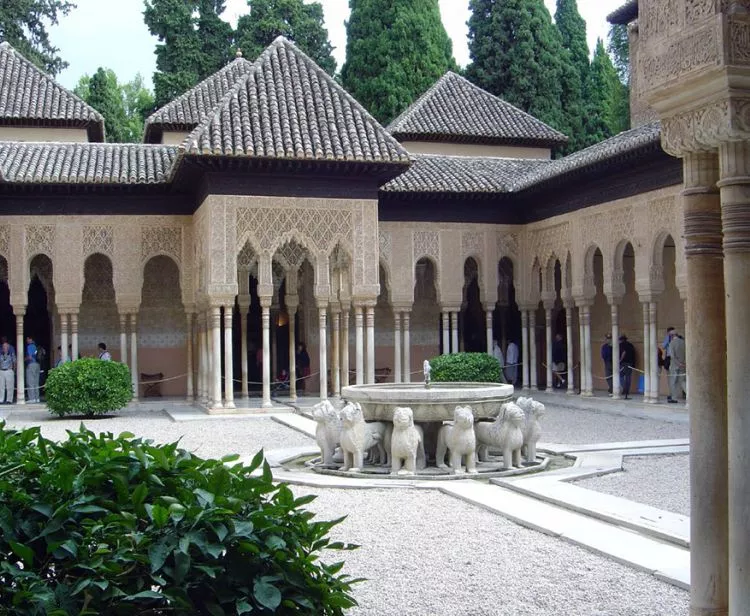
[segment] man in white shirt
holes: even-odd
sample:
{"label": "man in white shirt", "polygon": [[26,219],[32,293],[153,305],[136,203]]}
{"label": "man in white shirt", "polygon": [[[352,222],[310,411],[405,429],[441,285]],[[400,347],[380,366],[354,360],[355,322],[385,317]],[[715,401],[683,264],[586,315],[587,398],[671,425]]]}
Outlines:
{"label": "man in white shirt", "polygon": [[107,350],[106,344],[104,342],[100,342],[98,345],[99,352],[98,356],[100,360],[107,361],[111,361],[112,358],[110,353]]}
{"label": "man in white shirt", "polygon": [[508,344],[506,351],[506,358],[507,362],[505,370],[505,374],[507,382],[514,385],[517,385],[519,371],[518,370],[518,366],[520,354],[518,346],[512,339]]}

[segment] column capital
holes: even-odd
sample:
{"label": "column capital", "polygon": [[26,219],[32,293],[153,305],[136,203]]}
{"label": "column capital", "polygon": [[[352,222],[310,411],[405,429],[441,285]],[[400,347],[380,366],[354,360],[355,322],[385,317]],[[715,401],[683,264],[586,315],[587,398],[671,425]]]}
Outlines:
{"label": "column capital", "polygon": [[412,303],[395,303],[391,305],[394,312],[411,312],[412,308]]}
{"label": "column capital", "polygon": [[618,306],[622,303],[623,297],[622,295],[607,295],[606,297],[607,301],[611,308],[612,307],[616,307]]}
{"label": "column capital", "polygon": [[270,308],[272,304],[272,295],[259,295],[259,302],[262,308],[265,309],[270,309]]}
{"label": "column capital", "polygon": [[319,311],[323,312],[327,311],[329,305],[328,298],[324,298],[323,297],[319,298],[316,298],[315,302],[317,307]]}

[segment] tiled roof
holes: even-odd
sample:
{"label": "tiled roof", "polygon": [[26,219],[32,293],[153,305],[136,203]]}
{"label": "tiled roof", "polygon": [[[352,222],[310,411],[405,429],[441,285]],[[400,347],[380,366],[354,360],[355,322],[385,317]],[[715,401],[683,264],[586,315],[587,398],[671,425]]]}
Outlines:
{"label": "tiled roof", "polygon": [[206,118],[216,107],[228,91],[244,76],[250,71],[253,64],[244,58],[239,57],[177,98],[155,112],[146,119],[146,132],[145,139],[149,138],[149,133],[162,126],[179,127],[185,130],[192,130]]}
{"label": "tiled roof", "polygon": [[638,8],[639,10],[638,0],[628,0],[626,3],[611,13],[607,17],[607,21],[612,24],[626,25],[635,20],[638,16]]}
{"label": "tiled roof", "polygon": [[551,146],[566,143],[567,137],[539,120],[473,84],[466,79],[449,71],[386,128],[390,133],[401,140],[412,139],[417,140],[422,139],[463,142]]}
{"label": "tiled roof", "polygon": [[553,163],[548,160],[518,159],[417,154],[413,156],[412,167],[380,188],[385,192],[454,193],[503,193],[512,192],[515,185],[529,173]]}
{"label": "tiled roof", "polygon": [[77,96],[60,85],[20,54],[8,42],[1,42],[0,47],[0,124],[44,126],[67,126],[88,128],[90,140],[103,140],[104,130],[104,121],[101,115]]}
{"label": "tiled roof", "polygon": [[543,182],[611,160],[623,157],[638,151],[647,146],[660,146],[660,122],[653,122],[618,134],[608,139],[560,159],[555,160],[530,172],[515,186],[515,190],[521,190]]}
{"label": "tiled roof", "polygon": [[372,116],[307,56],[285,38],[279,36],[256,60],[248,74],[237,82],[210,116],[192,132],[183,144],[188,154],[201,155],[234,156],[287,160],[344,161],[408,164],[409,154]]}
{"label": "tiled roof", "polygon": [[0,181],[5,183],[26,184],[94,184],[127,185],[159,184],[170,182],[172,169],[178,154],[178,148],[173,146],[133,144],[75,143],[0,142]]}

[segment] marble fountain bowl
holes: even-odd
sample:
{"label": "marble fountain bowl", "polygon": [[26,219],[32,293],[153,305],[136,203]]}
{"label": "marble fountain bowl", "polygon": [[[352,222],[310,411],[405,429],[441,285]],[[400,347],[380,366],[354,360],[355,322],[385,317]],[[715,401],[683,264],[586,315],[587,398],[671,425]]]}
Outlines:
{"label": "marble fountain bowl", "polygon": [[388,383],[346,386],[342,390],[341,395],[343,399],[360,404],[366,421],[392,421],[394,407],[408,407],[412,409],[415,423],[453,421],[456,406],[471,406],[475,419],[492,419],[498,415],[502,404],[511,400],[514,392],[514,387],[510,384],[462,382],[434,382],[427,386],[423,383]]}

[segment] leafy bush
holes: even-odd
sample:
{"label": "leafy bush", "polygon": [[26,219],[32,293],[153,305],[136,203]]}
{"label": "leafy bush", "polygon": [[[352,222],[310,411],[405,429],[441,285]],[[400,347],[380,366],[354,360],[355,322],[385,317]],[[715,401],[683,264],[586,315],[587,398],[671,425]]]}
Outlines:
{"label": "leafy bush", "polygon": [[72,362],[65,363],[51,370],[45,384],[45,397],[50,412],[59,416],[70,414],[91,416],[111,412],[125,407],[131,400],[133,395],[130,371],[126,365],[118,362],[89,358],[83,358]]}
{"label": "leafy bush", "polygon": [[248,467],[240,463],[227,467],[237,456],[205,461],[171,444],[159,447],[125,433],[116,438],[109,434],[96,435],[83,427],[60,444],[42,438],[37,427],[14,433],[0,425],[0,605],[7,616],[109,614],[114,616],[171,614],[343,614],[344,609],[357,604],[349,593],[354,580],[338,573],[344,563],[326,565],[316,560],[323,549],[342,550],[357,547],[328,542],[327,532],[340,521],[312,522],[313,514],[301,508],[315,497],[295,498],[287,486],[273,484],[270,468],[259,451]]}
{"label": "leafy bush", "polygon": [[485,353],[470,353],[464,352],[437,356],[430,360],[431,372],[431,380],[438,382],[505,382],[498,360],[492,356]]}

